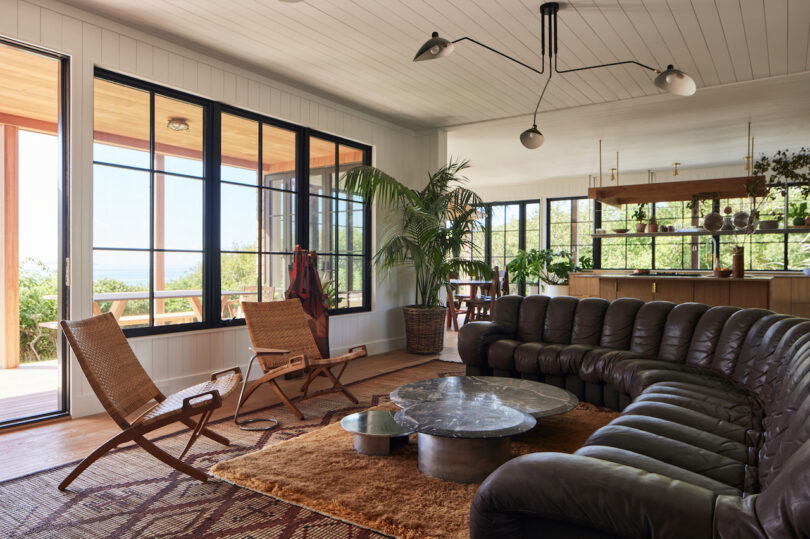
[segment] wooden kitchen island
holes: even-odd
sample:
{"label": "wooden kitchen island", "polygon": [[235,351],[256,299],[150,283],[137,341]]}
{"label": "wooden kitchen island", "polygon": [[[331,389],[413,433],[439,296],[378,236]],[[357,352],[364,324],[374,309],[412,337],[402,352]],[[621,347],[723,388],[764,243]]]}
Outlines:
{"label": "wooden kitchen island", "polygon": [[810,318],[810,278],[799,273],[779,274],[752,274],[740,279],[714,277],[711,272],[695,272],[684,270],[676,272],[653,272],[649,275],[635,275],[628,273],[606,271],[574,273],[570,274],[570,295],[581,298],[590,297],[599,297],[611,300],[623,297],[633,297],[644,301],[663,300],[678,303],[694,301],[711,305],[732,305],[745,308],[764,308],[783,313]]}

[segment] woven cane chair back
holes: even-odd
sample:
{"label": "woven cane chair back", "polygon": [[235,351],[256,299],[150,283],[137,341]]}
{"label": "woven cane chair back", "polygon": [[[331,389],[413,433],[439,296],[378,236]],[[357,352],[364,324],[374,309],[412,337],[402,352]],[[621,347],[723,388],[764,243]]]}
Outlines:
{"label": "woven cane chair back", "polygon": [[73,351],[77,357],[79,363],[92,388],[106,410],[119,425],[127,425],[126,417],[154,399],[162,395],[142,366],[134,354],[114,316],[110,312],[87,319],[72,321],[62,321],[61,326]]}
{"label": "woven cane chair back", "polygon": [[322,357],[312,333],[307,315],[298,299],[268,302],[243,302],[242,307],[252,344],[254,348],[269,348],[285,350],[290,350],[291,353],[271,356],[258,356],[265,371],[283,364],[291,357],[303,354],[309,360],[316,360]]}

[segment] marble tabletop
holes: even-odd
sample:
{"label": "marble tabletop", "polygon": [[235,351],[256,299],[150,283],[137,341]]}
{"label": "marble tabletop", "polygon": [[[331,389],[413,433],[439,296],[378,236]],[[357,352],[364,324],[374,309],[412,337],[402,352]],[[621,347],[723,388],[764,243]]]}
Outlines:
{"label": "marble tabletop", "polygon": [[414,433],[414,429],[404,427],[395,422],[392,411],[372,410],[352,414],[341,419],[340,423],[342,428],[347,431],[357,434],[368,436],[395,437],[408,435]]}
{"label": "marble tabletop", "polygon": [[460,400],[468,406],[472,404],[487,404],[512,408],[525,412],[536,418],[548,417],[564,413],[574,408],[578,403],[577,397],[564,389],[530,380],[484,376],[457,376],[431,379],[415,382],[398,387],[390,395],[391,401],[403,408],[408,408],[416,404],[431,401]]}
{"label": "marble tabletop", "polygon": [[458,438],[498,438],[520,434],[533,428],[536,423],[534,417],[522,411],[492,402],[466,402],[458,400],[433,400],[419,403],[399,411],[394,417],[397,423],[406,428],[411,428],[420,433],[443,437]]}

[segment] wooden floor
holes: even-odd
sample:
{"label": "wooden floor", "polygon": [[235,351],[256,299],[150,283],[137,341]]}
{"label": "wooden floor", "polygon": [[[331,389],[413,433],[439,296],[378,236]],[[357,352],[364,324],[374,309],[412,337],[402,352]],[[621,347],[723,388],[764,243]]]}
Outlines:
{"label": "wooden floor", "polygon": [[60,383],[60,375],[56,359],[38,362],[22,363],[19,367],[12,369],[0,369],[0,422],[18,419],[51,412],[57,412],[60,408],[58,388]]}
{"label": "wooden floor", "polygon": [[[0,482],[5,480],[53,467],[82,458],[120,430],[105,413],[76,419],[59,420],[52,423],[12,430],[0,431]],[[350,362],[343,379],[344,382],[350,382],[426,361],[430,356],[413,355],[401,350],[364,358]],[[460,361],[457,351],[457,333],[448,330],[444,351],[437,356],[447,360]],[[259,391],[248,403],[248,410],[279,402],[271,391]],[[239,395],[231,395],[214,415],[213,420],[232,415]],[[281,382],[285,391],[294,395],[301,383],[300,379]],[[153,436],[182,430],[174,425],[155,432]],[[325,379],[321,379],[318,386],[313,385],[313,390],[328,386]]]}

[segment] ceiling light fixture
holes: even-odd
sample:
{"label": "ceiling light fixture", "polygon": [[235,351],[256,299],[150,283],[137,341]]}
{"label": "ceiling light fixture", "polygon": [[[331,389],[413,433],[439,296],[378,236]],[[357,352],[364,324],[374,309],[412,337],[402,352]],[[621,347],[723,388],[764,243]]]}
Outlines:
{"label": "ceiling light fixture", "polygon": [[167,124],[167,128],[174,131],[188,131],[190,128],[187,118],[174,117],[170,118]]}
{"label": "ceiling light fixture", "polygon": [[544,138],[541,132],[537,129],[536,118],[542,98],[554,72],[562,74],[572,72],[626,64],[633,64],[657,73],[654,83],[660,89],[677,95],[688,96],[695,93],[696,87],[694,80],[682,71],[676,69],[670,64],[664,72],[634,60],[630,60],[561,70],[558,67],[558,51],[557,14],[560,8],[560,2],[547,2],[540,5],[541,19],[541,54],[542,64],[539,70],[504,53],[466,36],[452,41],[439,36],[438,32],[433,32],[431,38],[420,47],[413,60],[415,62],[436,59],[450,55],[454,50],[454,44],[463,41],[469,41],[535,72],[542,75],[545,71],[546,41],[546,31],[548,31],[549,76],[541,93],[534,112],[533,126],[522,133],[520,139],[524,146],[531,149],[537,148],[543,144]]}

